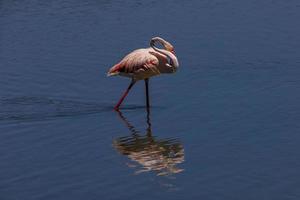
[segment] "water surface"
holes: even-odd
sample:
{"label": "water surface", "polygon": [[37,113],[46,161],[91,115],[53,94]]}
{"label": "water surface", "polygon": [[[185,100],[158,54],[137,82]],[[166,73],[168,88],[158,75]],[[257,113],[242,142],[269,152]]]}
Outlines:
{"label": "water surface", "polygon": [[[300,198],[300,67],[300,3],[296,0],[285,1],[275,0],[257,1],[207,0],[195,1],[118,1],[94,0],[82,1],[58,0],[48,1],[26,0],[0,0],[0,200],[68,199],[242,199],[296,200]],[[180,62],[180,69],[176,74],[157,77],[150,80],[151,109],[149,114],[145,109],[144,84],[141,82],[135,85],[125,102],[120,114],[111,110],[129,83],[128,78],[106,78],[106,71],[127,53],[136,48],[147,47],[152,36],[160,36],[173,43]]]}

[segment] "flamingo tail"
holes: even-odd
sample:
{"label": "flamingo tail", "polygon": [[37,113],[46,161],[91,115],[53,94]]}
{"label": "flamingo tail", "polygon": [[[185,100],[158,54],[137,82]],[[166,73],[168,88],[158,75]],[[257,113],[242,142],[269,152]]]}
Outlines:
{"label": "flamingo tail", "polygon": [[121,64],[117,64],[115,65],[108,71],[107,75],[108,77],[111,76],[115,76],[119,74],[120,72],[121,67],[122,69],[122,65]]}

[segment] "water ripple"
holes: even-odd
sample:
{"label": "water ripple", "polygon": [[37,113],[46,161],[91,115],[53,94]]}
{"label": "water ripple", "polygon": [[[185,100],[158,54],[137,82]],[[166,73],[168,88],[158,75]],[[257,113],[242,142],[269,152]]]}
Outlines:
{"label": "water ripple", "polygon": [[43,97],[39,97],[21,96],[23,97],[5,98],[0,99],[0,121],[31,121],[52,119],[60,117],[67,117],[85,115],[89,114],[93,114],[101,112],[111,111],[113,106],[94,103],[74,101],[68,100],[62,100],[54,99]]}

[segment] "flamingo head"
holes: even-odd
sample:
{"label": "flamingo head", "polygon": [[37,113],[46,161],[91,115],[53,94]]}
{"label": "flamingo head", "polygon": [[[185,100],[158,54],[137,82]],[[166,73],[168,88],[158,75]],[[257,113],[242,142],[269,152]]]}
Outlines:
{"label": "flamingo head", "polygon": [[175,55],[176,55],[175,52],[174,47],[169,43],[165,44],[164,46],[167,51],[169,51]]}

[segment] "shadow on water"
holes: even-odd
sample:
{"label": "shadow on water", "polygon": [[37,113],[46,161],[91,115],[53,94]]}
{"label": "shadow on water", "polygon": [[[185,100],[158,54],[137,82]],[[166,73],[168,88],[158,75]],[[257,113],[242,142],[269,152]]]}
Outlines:
{"label": "shadow on water", "polygon": [[183,169],[180,169],[177,165],[184,162],[184,148],[180,141],[176,139],[158,139],[157,137],[153,136],[151,127],[150,114],[149,109],[147,112],[147,126],[146,133],[144,134],[137,130],[123,115],[119,110],[118,113],[120,118],[125,124],[128,128],[131,133],[130,135],[121,137],[114,139],[113,144],[114,148],[120,153],[141,166],[141,168],[133,164],[127,166],[137,168],[135,173],[138,174],[143,172],[147,172],[151,171],[155,172],[159,176],[168,176],[174,174],[179,173],[183,171]]}

